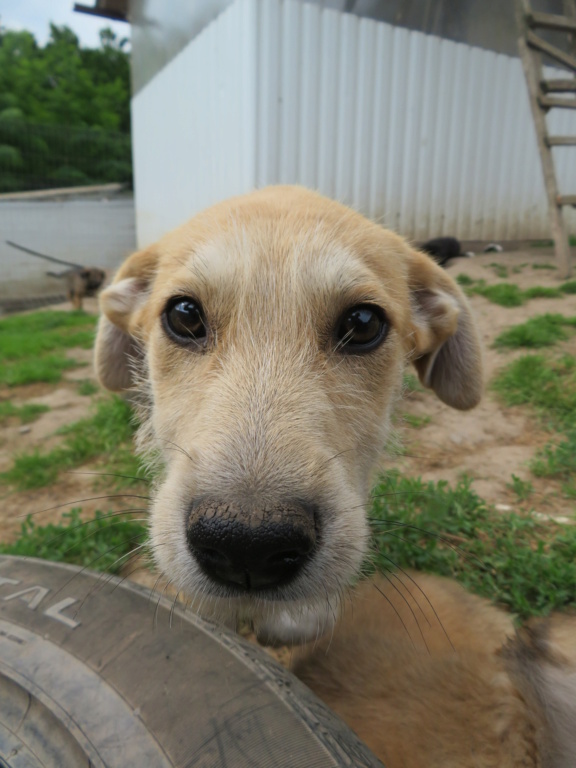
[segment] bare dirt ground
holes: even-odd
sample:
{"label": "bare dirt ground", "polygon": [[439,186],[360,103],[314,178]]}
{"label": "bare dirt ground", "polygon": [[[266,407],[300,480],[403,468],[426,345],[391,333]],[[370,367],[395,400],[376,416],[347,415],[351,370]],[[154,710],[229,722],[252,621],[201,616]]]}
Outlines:
{"label": "bare dirt ground", "polygon": [[[432,480],[445,479],[453,483],[464,473],[473,477],[475,491],[489,502],[515,508],[521,503],[509,486],[512,474],[533,483],[535,490],[528,504],[544,515],[574,518],[574,504],[562,496],[559,482],[532,477],[527,465],[538,449],[551,439],[550,433],[545,432],[529,409],[504,407],[490,389],[489,382],[498,370],[526,350],[498,351],[490,348],[494,338],[507,327],[525,321],[531,316],[547,312],[576,316],[576,297],[568,295],[558,299],[534,299],[517,308],[501,307],[478,295],[471,299],[486,347],[486,378],[488,385],[483,402],[473,411],[466,413],[451,410],[428,392],[414,392],[401,403],[400,412],[430,418],[429,422],[419,428],[398,424],[406,455],[386,459],[385,466],[398,466],[403,472]],[[78,393],[78,380],[95,379],[90,352],[75,349],[69,351],[70,357],[85,363],[82,367],[66,371],[60,384],[0,389],[0,397],[21,405],[26,402],[45,404],[52,409],[24,428],[14,421],[0,430],[0,472],[9,468],[14,454],[52,449],[62,438],[55,434],[58,429],[89,414],[91,398]],[[75,505],[82,507],[84,516],[91,516],[96,509],[117,509],[130,503],[119,500],[81,500],[106,494],[107,489],[104,478],[98,479],[96,488],[93,474],[62,474],[55,486],[19,493],[9,492],[0,485],[0,541],[14,541],[27,514],[33,514],[39,524],[59,520],[62,512]],[[554,270],[532,269],[532,264],[554,264],[550,249],[534,249],[512,253],[492,253],[453,262],[447,271],[455,277],[461,273],[491,283],[507,280],[524,288],[532,286],[557,286],[559,281]],[[493,263],[507,266],[510,277],[497,277]],[[97,312],[96,300],[88,300],[85,305],[86,311]],[[564,347],[576,353],[576,342],[573,337]],[[86,465],[75,472],[90,472],[96,467]]]}
{"label": "bare dirt ground", "polygon": [[[528,464],[538,449],[550,441],[552,436],[540,426],[530,409],[523,407],[505,407],[490,388],[490,382],[498,371],[517,357],[536,350],[497,350],[492,348],[493,339],[510,326],[525,322],[532,316],[547,313],[557,313],[569,316],[576,315],[576,295],[567,295],[557,299],[533,298],[520,307],[501,307],[480,296],[472,296],[470,300],[485,344],[486,392],[481,404],[471,412],[460,412],[447,407],[427,391],[413,393],[403,403],[404,413],[430,417],[429,423],[418,429],[404,428],[402,437],[408,456],[400,458],[393,464],[409,475],[420,475],[426,480],[447,479],[451,484],[464,474],[474,478],[474,488],[481,497],[502,507],[519,508],[518,496],[509,488],[512,474],[533,484],[535,490],[527,505],[544,515],[575,518],[574,501],[563,497],[558,482],[545,478],[536,478],[529,471]],[[529,251],[484,254],[473,259],[457,259],[446,270],[454,277],[463,273],[474,279],[485,279],[488,284],[506,281],[517,284],[523,290],[533,286],[558,287],[559,281],[554,270],[532,268],[532,264],[555,264],[551,250],[536,248]],[[573,337],[556,348],[576,354],[576,341]],[[494,263],[506,266],[510,272],[508,278],[496,277]],[[516,274],[511,270],[526,265]]]}

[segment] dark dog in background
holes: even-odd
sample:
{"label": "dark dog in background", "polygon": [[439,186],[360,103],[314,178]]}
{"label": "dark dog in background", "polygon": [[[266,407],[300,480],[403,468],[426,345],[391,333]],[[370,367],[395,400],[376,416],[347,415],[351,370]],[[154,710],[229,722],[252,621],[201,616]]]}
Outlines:
{"label": "dark dog in background", "polygon": [[440,237],[429,240],[420,246],[419,250],[429,254],[439,266],[444,266],[451,260],[459,257],[468,256],[468,254],[463,253],[460,241],[456,237]]}

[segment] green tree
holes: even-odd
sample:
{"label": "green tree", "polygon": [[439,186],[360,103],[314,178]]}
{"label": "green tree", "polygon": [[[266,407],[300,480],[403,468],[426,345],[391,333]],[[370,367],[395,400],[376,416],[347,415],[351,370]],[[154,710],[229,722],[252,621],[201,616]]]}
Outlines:
{"label": "green tree", "polygon": [[0,191],[109,180],[129,181],[131,177],[130,136],[130,81],[129,54],[125,51],[127,40],[118,38],[110,28],[100,31],[100,46],[94,49],[82,48],[75,33],[67,27],[50,24],[49,40],[44,47],[39,46],[30,32],[0,29]]}

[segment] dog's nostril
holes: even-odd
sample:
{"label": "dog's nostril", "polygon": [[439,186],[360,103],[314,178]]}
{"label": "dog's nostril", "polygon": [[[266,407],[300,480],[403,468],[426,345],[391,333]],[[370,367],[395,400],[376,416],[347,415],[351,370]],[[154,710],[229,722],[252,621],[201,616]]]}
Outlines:
{"label": "dog's nostril", "polygon": [[227,585],[241,586],[245,590],[255,590],[279,586],[291,580],[313,554],[316,543],[316,530],[314,509],[302,504],[287,504],[256,510],[203,498],[193,504],[188,520],[187,535],[189,549],[206,575],[218,582]]}

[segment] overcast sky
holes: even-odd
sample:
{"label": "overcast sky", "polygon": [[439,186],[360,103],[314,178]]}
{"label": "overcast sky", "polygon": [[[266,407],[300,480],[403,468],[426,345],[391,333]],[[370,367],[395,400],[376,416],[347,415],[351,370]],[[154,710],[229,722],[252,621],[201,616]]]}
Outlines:
{"label": "overcast sky", "polygon": [[[40,44],[44,45],[48,39],[50,22],[59,25],[65,25],[73,29],[80,40],[81,45],[87,47],[98,47],[99,43],[98,31],[104,27],[111,27],[120,37],[129,37],[131,28],[128,24],[73,11],[74,0],[0,0],[0,25],[10,30],[27,30],[33,33]],[[78,0],[81,4],[89,6],[94,5],[94,0]]]}

